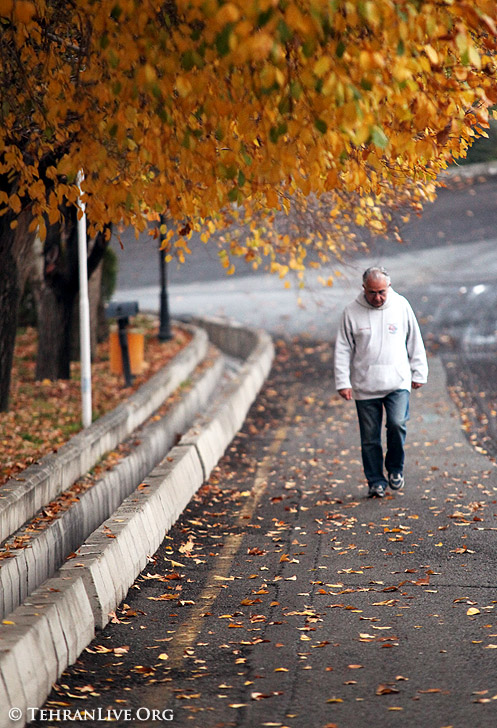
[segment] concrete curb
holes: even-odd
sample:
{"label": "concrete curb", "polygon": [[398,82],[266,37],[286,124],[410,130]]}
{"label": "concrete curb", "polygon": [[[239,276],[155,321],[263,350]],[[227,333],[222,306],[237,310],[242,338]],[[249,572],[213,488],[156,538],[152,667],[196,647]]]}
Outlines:
{"label": "concrete curb", "polygon": [[70,439],[56,454],[51,454],[22,472],[22,477],[10,479],[0,490],[0,542],[4,541],[42,508],[94,466],[103,455],[125,439],[151,415],[190,374],[207,353],[208,340],[205,332],[197,328],[192,331],[193,339],[166,368],[162,369],[125,402]]}
{"label": "concrete curb", "polygon": [[15,623],[1,626],[2,634],[0,645],[0,692],[2,709],[18,707],[22,710],[24,721],[10,720],[8,715],[2,711],[0,726],[23,725],[28,719],[28,708],[40,706],[51,690],[51,686],[65,666],[75,661],[82,650],[94,636],[93,612],[82,581],[68,576],[64,579],[59,578],[48,580],[21,606],[15,611]]}
{"label": "concrete curb", "polygon": [[72,505],[43,530],[34,531],[29,525],[18,530],[11,538],[21,538],[25,535],[29,536],[29,542],[26,548],[13,550],[10,558],[0,561],[0,619],[20,605],[30,593],[44,581],[52,576],[71,552],[75,551],[89,535],[95,529],[116,510],[125,498],[135,490],[143,479],[162,459],[174,444],[176,439],[191,423],[197,412],[206,408],[209,400],[224,371],[224,357],[218,354],[211,367],[199,377],[190,390],[158,421],[151,422],[132,434],[139,442],[128,456],[121,460],[87,491],[82,493]]}
{"label": "concrete curb", "polygon": [[65,563],[56,576],[43,584],[0,625],[0,705],[20,709],[23,719],[14,721],[8,716],[8,707],[0,717],[0,728],[23,725],[29,717],[28,709],[41,705],[50,691],[50,686],[93,638],[95,629],[103,627],[138,575],[162,541],[165,533],[175,521],[231,441],[268,374],[274,355],[272,342],[267,334],[218,321],[195,321],[207,329],[215,345],[223,342],[231,355],[244,354],[245,364],[214,405],[198,419],[178,444],[144,481],[144,486],[127,497],[111,517],[97,528],[80,548],[76,557]]}

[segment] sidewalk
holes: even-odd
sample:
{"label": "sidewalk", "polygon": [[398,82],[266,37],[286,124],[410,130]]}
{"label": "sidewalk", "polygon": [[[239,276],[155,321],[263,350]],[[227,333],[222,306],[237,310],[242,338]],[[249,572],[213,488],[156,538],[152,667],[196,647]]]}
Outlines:
{"label": "sidewalk", "polygon": [[295,344],[280,343],[272,373],[241,431],[204,487],[194,497],[102,631],[60,679],[34,725],[67,726],[76,724],[60,711],[79,711],[83,726],[96,726],[109,716],[120,725],[170,725],[208,728],[272,726],[295,728],[388,728],[401,725],[410,728],[495,728],[497,694],[496,552],[495,547],[497,483],[494,463],[469,445],[460,427],[459,414],[448,396],[441,361],[430,358],[430,384],[412,395],[407,449],[406,490],[370,501],[362,476],[355,409],[333,393],[330,345],[302,340]]}

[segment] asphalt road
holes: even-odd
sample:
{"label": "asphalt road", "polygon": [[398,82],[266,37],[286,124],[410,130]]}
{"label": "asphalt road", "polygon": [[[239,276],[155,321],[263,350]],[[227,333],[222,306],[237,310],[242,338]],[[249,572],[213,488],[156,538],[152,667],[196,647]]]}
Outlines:
{"label": "asphalt road", "polygon": [[[395,728],[402,725],[411,728],[494,728],[496,711],[497,588],[496,579],[497,482],[494,464],[468,444],[460,425],[459,414],[446,393],[443,369],[438,359],[431,360],[430,384],[413,394],[407,453],[407,482],[405,490],[380,500],[369,500],[361,470],[355,409],[334,394],[331,373],[332,348],[327,342],[279,342],[276,364],[246,423],[208,482],[191,502],[124,600],[112,621],[60,680],[45,706],[46,710],[76,709],[118,716],[117,725],[170,725],[201,728],[254,728],[262,725],[295,728]],[[64,720],[50,725],[75,725]]]}

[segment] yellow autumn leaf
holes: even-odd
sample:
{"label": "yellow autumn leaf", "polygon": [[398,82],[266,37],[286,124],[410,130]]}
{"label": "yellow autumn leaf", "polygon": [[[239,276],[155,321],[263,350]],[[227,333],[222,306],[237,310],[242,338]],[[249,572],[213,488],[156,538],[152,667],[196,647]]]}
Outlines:
{"label": "yellow autumn leaf", "polygon": [[438,54],[437,53],[435,49],[429,44],[428,44],[424,46],[424,50],[433,66],[437,66],[439,62]]}
{"label": "yellow autumn leaf", "polygon": [[175,87],[179,95],[184,98],[189,95],[192,91],[192,86],[189,79],[183,76],[178,76],[175,83]]}
{"label": "yellow autumn leaf", "polygon": [[240,16],[240,9],[234,4],[229,2],[221,6],[221,7],[216,14],[216,20],[219,25],[224,25],[228,23],[235,23],[239,20]]}
{"label": "yellow autumn leaf", "polygon": [[314,74],[320,78],[324,76],[331,66],[331,57],[324,55],[319,58],[319,59],[315,64],[313,70]]}
{"label": "yellow autumn leaf", "polygon": [[16,0],[14,7],[14,13],[16,18],[19,22],[24,24],[28,24],[36,13],[36,9],[35,4],[26,0]]}
{"label": "yellow autumn leaf", "polygon": [[13,9],[14,5],[14,4],[13,0],[0,0],[0,15],[4,17],[9,17]]}

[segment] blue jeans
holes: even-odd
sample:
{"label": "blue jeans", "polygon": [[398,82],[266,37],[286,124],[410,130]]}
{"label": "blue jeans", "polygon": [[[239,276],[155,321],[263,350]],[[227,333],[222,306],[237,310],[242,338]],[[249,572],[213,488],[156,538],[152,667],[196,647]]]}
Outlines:
{"label": "blue jeans", "polygon": [[387,480],[384,474],[381,434],[383,407],[386,413],[386,441],[387,447],[385,459],[385,467],[388,474],[402,474],[405,460],[404,446],[407,428],[406,424],[409,418],[409,391],[402,389],[390,393],[384,397],[355,401],[358,415],[361,440],[361,450],[364,472],[370,486],[380,484],[387,485]]}

